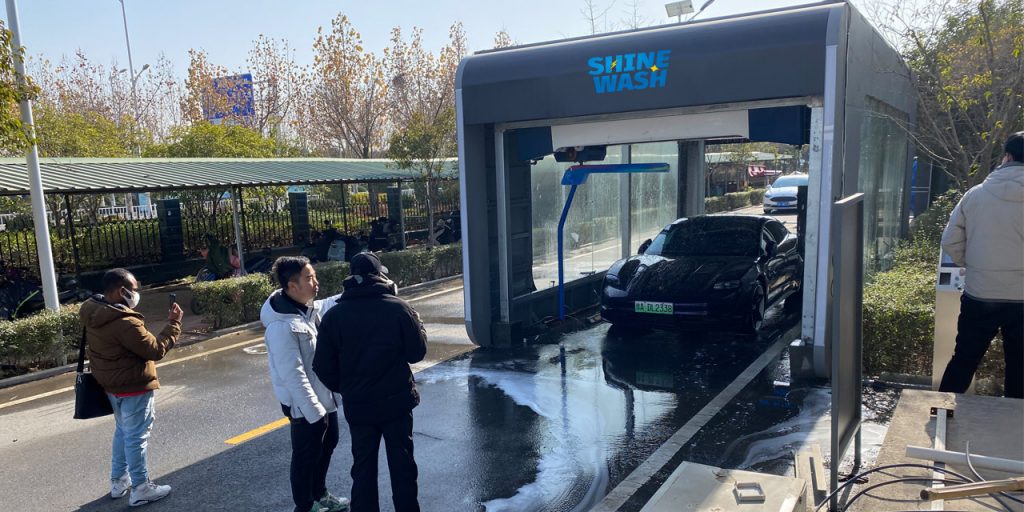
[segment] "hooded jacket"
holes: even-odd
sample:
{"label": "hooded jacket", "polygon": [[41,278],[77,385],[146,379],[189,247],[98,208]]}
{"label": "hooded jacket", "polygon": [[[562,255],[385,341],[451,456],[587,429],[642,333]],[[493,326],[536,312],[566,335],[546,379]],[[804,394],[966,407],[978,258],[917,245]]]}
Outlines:
{"label": "hooded jacket", "polygon": [[426,354],[426,331],[416,311],[405,301],[397,297],[394,283],[381,276],[351,276],[343,282],[345,291],[335,305],[325,316],[321,325],[313,369],[327,387],[342,394],[345,417],[349,423],[360,425],[384,423],[410,411],[420,403],[410,364],[421,361]]}
{"label": "hooded jacket", "polygon": [[158,389],[160,385],[157,376],[155,361],[159,361],[173,347],[182,327],[178,321],[170,321],[156,337],[146,329],[143,315],[121,304],[111,304],[105,301],[102,295],[96,295],[84,302],[79,311],[80,320],[85,329],[87,353],[92,374],[105,391],[112,394],[134,393]]}
{"label": "hooded jacket", "polygon": [[338,410],[338,399],[313,373],[312,364],[317,342],[318,327],[325,311],[334,305],[338,296],[316,301],[304,312],[279,289],[272,294],[263,305],[260,317],[265,329],[265,340],[268,351],[269,370],[275,395],[279,402],[291,410],[291,418],[304,418],[310,423],[315,423],[329,413]]}
{"label": "hooded jacket", "polygon": [[975,186],[966,193],[954,209],[942,236],[942,248],[956,264],[967,268],[965,293],[974,299],[997,302],[1024,302],[1024,162],[1010,162],[995,169],[982,184]]}

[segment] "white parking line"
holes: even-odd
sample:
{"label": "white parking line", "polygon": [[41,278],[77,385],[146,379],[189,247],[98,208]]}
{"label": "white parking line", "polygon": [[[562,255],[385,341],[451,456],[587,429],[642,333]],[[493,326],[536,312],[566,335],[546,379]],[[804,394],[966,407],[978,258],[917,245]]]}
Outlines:
{"label": "white parking line", "polygon": [[747,385],[769,364],[778,357],[791,340],[787,331],[767,350],[744,370],[740,375],[694,416],[626,478],[616,486],[592,512],[612,512],[617,510],[623,505],[679,452],[691,438],[733,400],[740,391]]}

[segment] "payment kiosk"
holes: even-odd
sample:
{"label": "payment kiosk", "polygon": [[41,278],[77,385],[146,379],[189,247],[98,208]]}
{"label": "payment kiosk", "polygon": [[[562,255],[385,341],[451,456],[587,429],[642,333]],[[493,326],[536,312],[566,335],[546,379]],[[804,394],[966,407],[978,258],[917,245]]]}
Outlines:
{"label": "payment kiosk", "polygon": [[[932,380],[932,388],[937,390],[945,370],[953,354],[957,332],[957,325],[960,309],[960,301],[966,279],[966,269],[957,265],[943,250],[940,255],[940,261],[937,274],[936,289],[934,341]],[[974,382],[967,392],[973,393]]]}

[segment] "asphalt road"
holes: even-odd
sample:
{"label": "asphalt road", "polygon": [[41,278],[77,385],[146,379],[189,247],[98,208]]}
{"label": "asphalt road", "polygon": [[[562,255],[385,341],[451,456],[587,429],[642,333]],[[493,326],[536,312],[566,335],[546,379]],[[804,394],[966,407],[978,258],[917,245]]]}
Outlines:
{"label": "asphalt road", "polygon": [[[430,341],[427,361],[415,366],[423,403],[416,409],[414,435],[419,465],[421,502],[423,510],[560,511],[587,510],[598,502],[797,321],[774,309],[761,338],[754,340],[723,333],[654,333],[643,336],[620,336],[603,323],[549,342],[500,351],[477,349],[469,343],[462,325],[462,295],[458,280],[420,291],[411,299],[427,324]],[[157,418],[150,446],[150,471],[155,481],[175,487],[170,497],[146,507],[152,510],[289,510],[288,463],[290,448],[287,428],[273,428],[282,419],[270,386],[260,332],[258,328],[175,350],[159,369],[162,388],[157,394]],[[5,510],[123,510],[128,502],[108,498],[109,446],[113,423],[109,417],[85,421],[73,420],[70,375],[0,391],[0,493]],[[348,496],[351,458],[347,427],[343,432],[328,479],[333,493]],[[382,452],[380,481],[382,510],[391,510],[389,484]]]}

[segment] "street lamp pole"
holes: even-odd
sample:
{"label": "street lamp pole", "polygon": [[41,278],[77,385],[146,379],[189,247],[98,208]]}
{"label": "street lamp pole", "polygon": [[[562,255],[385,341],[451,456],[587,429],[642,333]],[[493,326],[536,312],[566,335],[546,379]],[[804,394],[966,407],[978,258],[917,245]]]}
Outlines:
{"label": "street lamp pole", "polygon": [[135,139],[135,125],[138,121],[138,104],[136,88],[136,84],[138,77],[150,66],[145,65],[138,75],[135,73],[130,45],[130,41],[127,23],[124,0],[119,0],[121,7],[129,64],[129,71],[131,78],[131,89],[133,116],[133,121],[129,128],[131,137],[132,151],[135,156],[140,156],[139,148]]}
{"label": "street lamp pole", "polygon": [[[50,234],[38,157],[31,100],[26,97],[21,99],[20,106],[22,122],[30,138],[27,156],[27,165],[29,177],[30,193],[36,242],[45,307],[49,310],[57,310],[59,306],[58,293],[50,239]],[[22,47],[16,0],[6,0],[6,6],[9,28],[12,34],[12,52],[17,81],[22,87],[26,84],[24,63],[20,53]]]}

